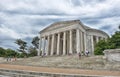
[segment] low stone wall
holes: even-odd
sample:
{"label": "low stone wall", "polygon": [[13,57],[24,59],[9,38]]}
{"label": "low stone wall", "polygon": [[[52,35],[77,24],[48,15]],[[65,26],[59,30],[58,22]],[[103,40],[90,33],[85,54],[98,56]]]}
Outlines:
{"label": "low stone wall", "polygon": [[107,58],[108,61],[113,62],[120,62],[120,49],[106,49],[108,50],[104,50],[103,53],[104,53],[106,58]]}
{"label": "low stone wall", "polygon": [[[91,76],[86,75],[74,74],[68,74],[54,73],[43,73],[31,71],[33,72],[30,71],[18,70],[16,70],[4,69],[0,69],[0,75],[2,75],[6,77],[6,76],[13,77],[112,77],[110,76],[99,76],[89,75]],[[111,76],[114,77],[118,77],[116,76]]]}

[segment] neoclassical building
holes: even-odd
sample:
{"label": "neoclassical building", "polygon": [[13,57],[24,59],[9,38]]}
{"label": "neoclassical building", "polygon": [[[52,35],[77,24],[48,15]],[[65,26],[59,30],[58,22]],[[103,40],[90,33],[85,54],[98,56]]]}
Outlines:
{"label": "neoclassical building", "polygon": [[[47,27],[41,31],[39,32],[40,36],[39,48],[38,55],[43,55],[45,53],[47,55],[63,55],[72,54],[76,53],[83,52],[86,50],[88,50],[92,56],[94,53],[94,48],[95,44],[100,40],[109,38],[108,37],[108,36],[109,35],[104,32],[100,30],[95,29],[88,27],[83,24],[82,23],[80,20],[72,20],[70,21],[64,21],[56,22]],[[40,49],[43,52],[41,53],[40,54]]]}

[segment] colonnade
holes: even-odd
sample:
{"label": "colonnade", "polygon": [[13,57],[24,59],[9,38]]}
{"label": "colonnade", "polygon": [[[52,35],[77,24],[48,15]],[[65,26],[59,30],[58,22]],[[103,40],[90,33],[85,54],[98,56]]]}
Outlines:
{"label": "colonnade", "polygon": [[[91,35],[90,36],[90,40],[87,41],[91,42],[87,44],[90,45],[88,47],[88,51],[91,51],[91,54],[94,55],[94,50],[96,42],[97,43],[101,40],[106,39],[102,37],[99,36]],[[89,49],[89,47],[90,47],[90,48]]]}
{"label": "colonnade", "polygon": [[[40,43],[39,46],[39,50],[38,55],[63,55],[78,53],[86,50],[86,33],[81,31],[80,29],[74,29],[66,31],[53,34],[48,35],[44,35],[39,38],[42,39],[38,42]],[[40,50],[42,50],[42,53],[40,54]]]}

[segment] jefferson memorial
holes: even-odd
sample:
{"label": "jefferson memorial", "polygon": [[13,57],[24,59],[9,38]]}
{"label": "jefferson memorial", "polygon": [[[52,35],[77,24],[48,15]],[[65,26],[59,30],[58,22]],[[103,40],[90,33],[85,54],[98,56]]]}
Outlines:
{"label": "jefferson memorial", "polygon": [[[109,35],[104,32],[100,30],[94,29],[86,26],[79,20],[71,20],[69,21],[64,21],[56,22],[47,27],[41,31],[39,33],[40,37],[39,46],[38,56],[41,55],[52,55],[50,56],[55,55],[64,55],[78,53],[80,52],[81,53],[87,50],[88,51],[89,51],[91,55],[94,55],[94,48],[96,43],[100,40],[107,39]],[[40,52],[41,51],[43,52]]]}

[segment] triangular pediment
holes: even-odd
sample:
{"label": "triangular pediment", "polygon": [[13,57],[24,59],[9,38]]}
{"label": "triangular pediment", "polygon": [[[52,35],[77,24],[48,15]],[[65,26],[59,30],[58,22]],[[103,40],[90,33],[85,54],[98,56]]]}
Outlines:
{"label": "triangular pediment", "polygon": [[72,20],[70,21],[62,21],[54,23],[47,27],[41,31],[40,32],[40,33],[45,32],[56,29],[61,28],[66,26],[70,26],[75,24],[79,24],[83,27],[82,28],[86,29],[85,28],[81,22],[79,21],[81,20]]}

